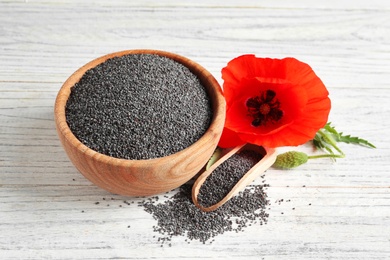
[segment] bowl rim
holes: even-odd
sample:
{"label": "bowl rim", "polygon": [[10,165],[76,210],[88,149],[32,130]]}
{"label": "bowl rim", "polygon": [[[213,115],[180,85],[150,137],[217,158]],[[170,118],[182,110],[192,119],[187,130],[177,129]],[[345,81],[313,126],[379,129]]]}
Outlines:
{"label": "bowl rim", "polygon": [[[219,122],[225,122],[226,104],[221,87],[212,74],[199,64],[183,56],[170,52],[160,50],[148,49],[133,49],[131,50],[125,50],[111,53],[98,57],[87,63],[78,69],[64,82],[57,95],[54,106],[54,112],[55,122],[58,134],[60,134],[74,147],[80,152],[91,158],[110,164],[117,165],[135,164],[139,166],[146,165],[150,166],[156,164],[163,164],[170,161],[175,160],[175,158],[181,157],[195,149],[198,143],[202,142],[203,138],[206,141],[212,138],[219,138],[222,132],[222,128]],[[212,101],[213,114],[209,128],[206,131],[198,140],[189,146],[175,153],[163,157],[159,157],[148,159],[128,159],[118,158],[103,154],[90,148],[84,144],[73,134],[66,121],[66,117],[65,106],[71,92],[71,88],[75,85],[88,70],[93,68],[111,58],[132,54],[153,54],[169,58],[183,65],[200,78],[199,74],[202,74],[202,84],[211,86],[206,88],[209,96]]]}

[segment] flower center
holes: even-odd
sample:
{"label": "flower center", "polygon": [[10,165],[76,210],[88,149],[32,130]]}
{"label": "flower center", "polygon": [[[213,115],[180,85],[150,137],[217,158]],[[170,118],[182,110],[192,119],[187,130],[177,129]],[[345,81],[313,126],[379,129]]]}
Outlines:
{"label": "flower center", "polygon": [[264,115],[266,115],[270,112],[271,108],[269,104],[265,103],[264,103],[260,105],[259,112]]}
{"label": "flower center", "polygon": [[265,126],[269,122],[274,123],[280,120],[283,116],[283,112],[280,108],[280,102],[276,97],[276,93],[272,90],[267,90],[263,92],[258,96],[252,97],[247,100],[246,104],[248,112],[248,116],[253,117],[252,125],[256,127],[261,126]]}

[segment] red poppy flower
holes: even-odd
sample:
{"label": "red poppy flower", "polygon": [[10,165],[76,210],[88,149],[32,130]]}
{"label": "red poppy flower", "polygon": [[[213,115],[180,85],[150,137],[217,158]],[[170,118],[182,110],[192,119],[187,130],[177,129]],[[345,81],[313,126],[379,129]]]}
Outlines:
{"label": "red poppy flower", "polygon": [[221,148],[233,147],[241,144],[250,143],[268,147],[295,146],[302,144],[314,138],[317,131],[327,123],[331,105],[327,89],[311,68],[310,66],[293,58],[276,59],[264,58],[258,58],[253,55],[244,55],[231,60],[226,67],[222,69],[223,87],[227,104],[226,123],[219,144]]}

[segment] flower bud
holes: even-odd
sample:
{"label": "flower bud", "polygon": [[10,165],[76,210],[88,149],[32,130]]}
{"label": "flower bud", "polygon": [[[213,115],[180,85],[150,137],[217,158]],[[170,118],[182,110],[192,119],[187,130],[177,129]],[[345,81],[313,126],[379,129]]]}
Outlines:
{"label": "flower bud", "polygon": [[301,165],[307,162],[308,158],[307,154],[300,152],[294,151],[290,151],[285,153],[278,155],[276,160],[273,166],[280,168],[290,169]]}

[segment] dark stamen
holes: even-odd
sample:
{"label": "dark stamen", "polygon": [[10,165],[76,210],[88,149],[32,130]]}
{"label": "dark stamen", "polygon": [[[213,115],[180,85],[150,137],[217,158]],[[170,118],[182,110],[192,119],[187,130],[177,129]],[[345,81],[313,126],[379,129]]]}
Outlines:
{"label": "dark stamen", "polygon": [[247,100],[246,104],[248,112],[248,116],[250,116],[253,118],[252,125],[256,127],[263,125],[265,125],[269,122],[273,123],[279,121],[283,116],[283,112],[280,108],[280,103],[278,99],[276,99],[276,93],[272,90],[267,90],[263,92],[258,96],[252,97]]}

